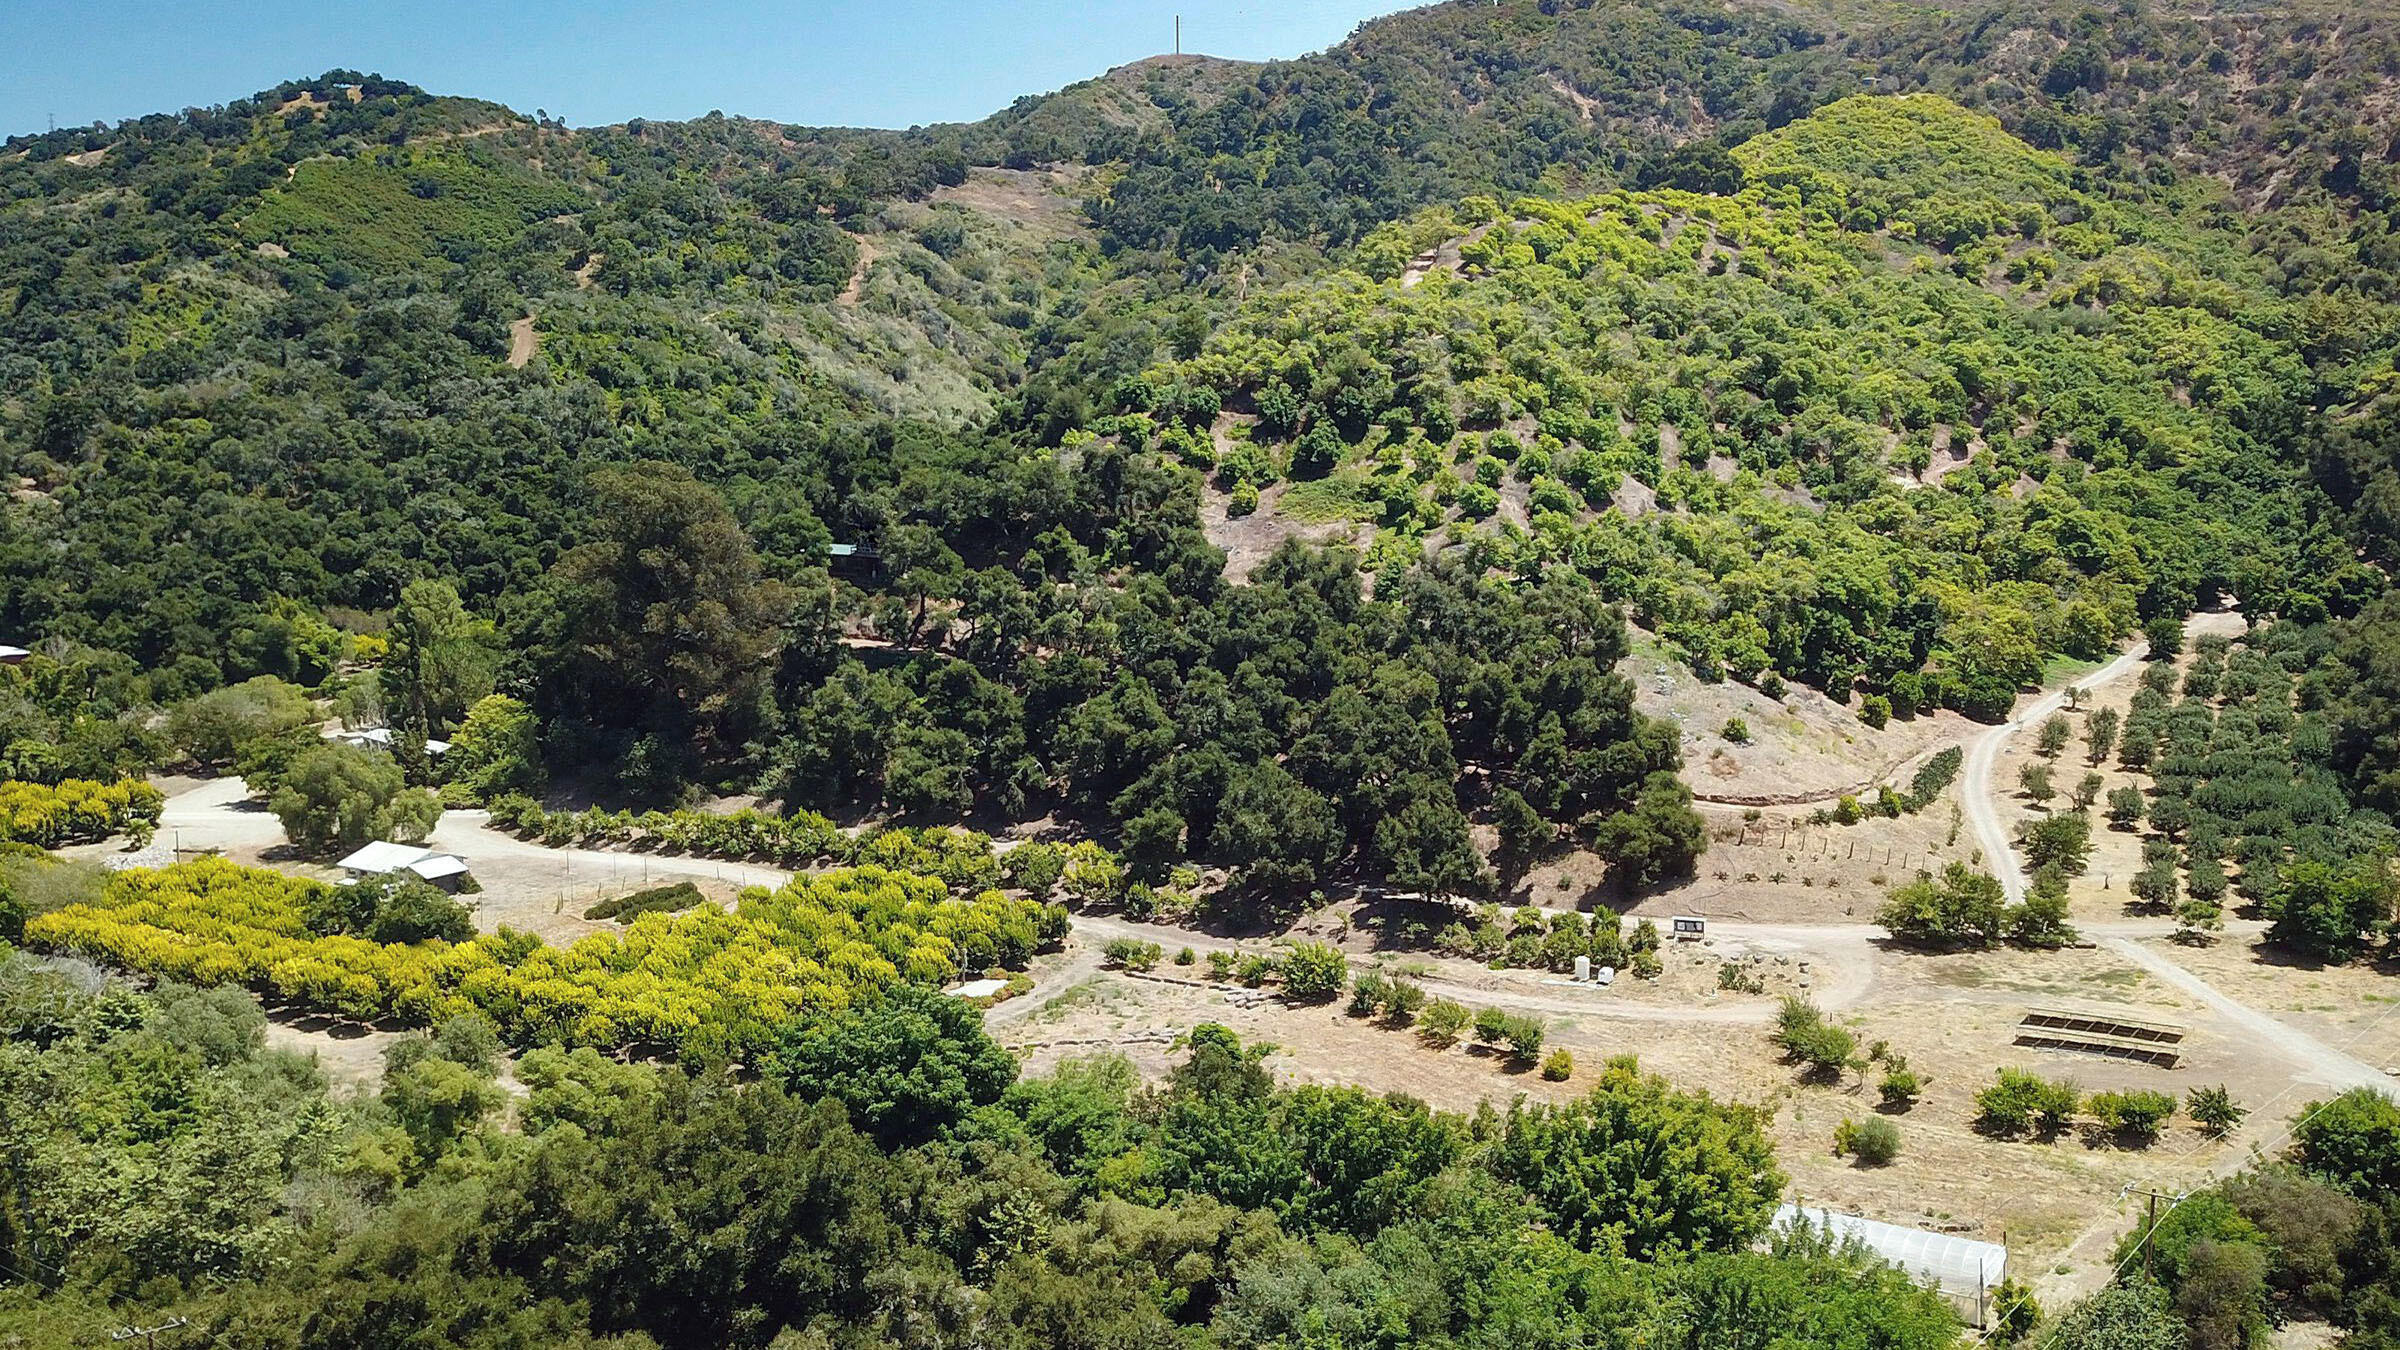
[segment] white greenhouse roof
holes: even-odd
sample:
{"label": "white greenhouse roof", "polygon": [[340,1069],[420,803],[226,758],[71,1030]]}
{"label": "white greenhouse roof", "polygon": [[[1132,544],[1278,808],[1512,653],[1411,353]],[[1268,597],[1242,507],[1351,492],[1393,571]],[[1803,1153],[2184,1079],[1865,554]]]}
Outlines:
{"label": "white greenhouse roof", "polygon": [[969,998],[984,998],[993,996],[1003,991],[1006,987],[1006,981],[994,978],[983,978],[964,983],[947,991],[952,997]]}
{"label": "white greenhouse roof", "polygon": [[[388,726],[362,730],[334,729],[326,733],[328,738],[359,746],[371,746],[388,750],[394,745],[394,733]],[[449,741],[428,737],[423,744],[428,754],[438,756],[447,752],[451,745]]]}
{"label": "white greenhouse roof", "polygon": [[1800,1223],[1831,1234],[1837,1241],[1856,1240],[1869,1251],[1920,1281],[1930,1281],[1946,1294],[1973,1298],[1998,1285],[2003,1279],[2008,1254],[2002,1245],[1953,1235],[1905,1227],[1823,1209],[1784,1204],[1776,1212],[1772,1225],[1778,1232]]}
{"label": "white greenhouse roof", "polygon": [[339,861],[338,866],[354,873],[383,875],[405,870],[428,880],[437,880],[462,874],[468,871],[468,864],[458,855],[439,852],[418,846],[379,841],[364,846]]}

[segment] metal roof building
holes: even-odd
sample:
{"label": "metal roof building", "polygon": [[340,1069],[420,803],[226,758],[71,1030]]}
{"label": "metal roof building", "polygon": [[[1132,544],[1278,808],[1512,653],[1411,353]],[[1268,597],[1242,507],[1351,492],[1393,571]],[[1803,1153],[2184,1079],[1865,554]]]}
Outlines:
{"label": "metal roof building", "polygon": [[469,870],[466,861],[458,855],[440,852],[422,847],[389,842],[375,842],[364,846],[340,860],[337,865],[346,871],[358,875],[386,875],[406,871],[428,881],[438,882],[461,876]]}

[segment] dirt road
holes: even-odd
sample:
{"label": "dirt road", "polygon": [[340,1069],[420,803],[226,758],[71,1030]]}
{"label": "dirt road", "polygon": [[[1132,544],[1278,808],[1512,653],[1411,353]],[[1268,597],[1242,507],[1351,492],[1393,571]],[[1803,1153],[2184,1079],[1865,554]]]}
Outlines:
{"label": "dirt road", "polygon": [[208,781],[166,800],[160,817],[159,837],[182,854],[213,849],[234,852],[265,850],[284,841],[281,822],[251,795],[245,782],[236,776]]}
{"label": "dirt road", "polygon": [[556,848],[490,828],[488,812],[479,810],[446,811],[427,842],[429,846],[460,855],[472,866],[494,861],[563,866],[568,874],[586,874],[590,881],[627,874],[686,877],[716,877],[745,886],[778,887],[791,878],[792,872],[759,864],[659,853]]}
{"label": "dirt road", "polygon": [[2394,1095],[2393,1080],[2381,1071],[2312,1036],[2219,991],[2202,978],[2141,943],[2120,937],[2103,939],[2103,945],[2185,993],[2204,1002],[2229,1023],[2294,1066],[2293,1077],[2297,1082],[2321,1084],[2337,1092],[2361,1086]]}
{"label": "dirt road", "polygon": [[[2042,721],[2065,706],[2067,691],[2063,688],[2041,696],[2005,722],[1971,741],[1966,755],[1961,796],[1963,812],[1984,855],[1986,865],[2001,881],[2008,903],[2022,903],[2026,892],[2026,880],[2008,832],[2000,819],[1991,776],[2000,751],[2010,736],[2027,726]],[[2138,667],[2148,647],[2124,653],[2074,686],[2088,691],[2114,682]]]}

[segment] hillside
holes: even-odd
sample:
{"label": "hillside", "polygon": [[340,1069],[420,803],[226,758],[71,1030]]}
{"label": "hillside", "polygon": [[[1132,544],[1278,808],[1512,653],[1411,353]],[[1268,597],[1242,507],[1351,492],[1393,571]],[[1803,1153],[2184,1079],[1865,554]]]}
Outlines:
{"label": "hillside", "polygon": [[[1267,63],[1152,57],[952,126],[807,129],[739,115],[587,127],[341,69],[213,106],[0,143],[0,945],[0,1347],[90,1344],[131,1322],[237,1347],[1339,1347],[1955,1348],[1968,1309],[1997,1345],[2246,1347],[2293,1323],[2374,1350],[2398,1287],[2388,974],[2400,946],[2400,178],[2400,10],[1883,0],[1461,0],[1375,19],[1326,52]],[[1955,1305],[1855,1251],[1766,1232],[1786,1197],[2014,1247],[2012,1278]],[[2125,1191],[2131,1178],[2185,1191],[2134,1281]],[[384,875],[351,850],[398,839],[434,851]]]}

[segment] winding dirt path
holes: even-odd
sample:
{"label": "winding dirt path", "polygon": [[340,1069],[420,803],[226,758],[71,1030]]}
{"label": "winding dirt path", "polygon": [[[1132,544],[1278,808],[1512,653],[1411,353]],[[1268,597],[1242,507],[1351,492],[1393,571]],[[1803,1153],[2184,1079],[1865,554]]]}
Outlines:
{"label": "winding dirt path", "polygon": [[2106,947],[2181,991],[2205,1003],[2228,1023],[2293,1065],[2293,1077],[2299,1082],[2320,1084],[2338,1092],[2361,1086],[2388,1094],[2395,1093],[2391,1077],[2343,1051],[2223,993],[2196,974],[2142,943],[2120,937],[2103,939]]}
{"label": "winding dirt path", "polygon": [[[2009,835],[2001,821],[1991,780],[2000,750],[2012,734],[2057,712],[2066,705],[2066,687],[2041,696],[2003,723],[1975,738],[1969,745],[1964,766],[1962,808],[1989,868],[2000,878],[2008,903],[2022,903],[2026,892],[2026,879]],[[2113,683],[2138,667],[2147,651],[2146,645],[2123,654],[2073,686],[2087,691]]]}
{"label": "winding dirt path", "polygon": [[527,315],[514,320],[509,324],[510,347],[506,360],[509,367],[521,369],[529,363],[539,349],[539,337],[533,316]]}

